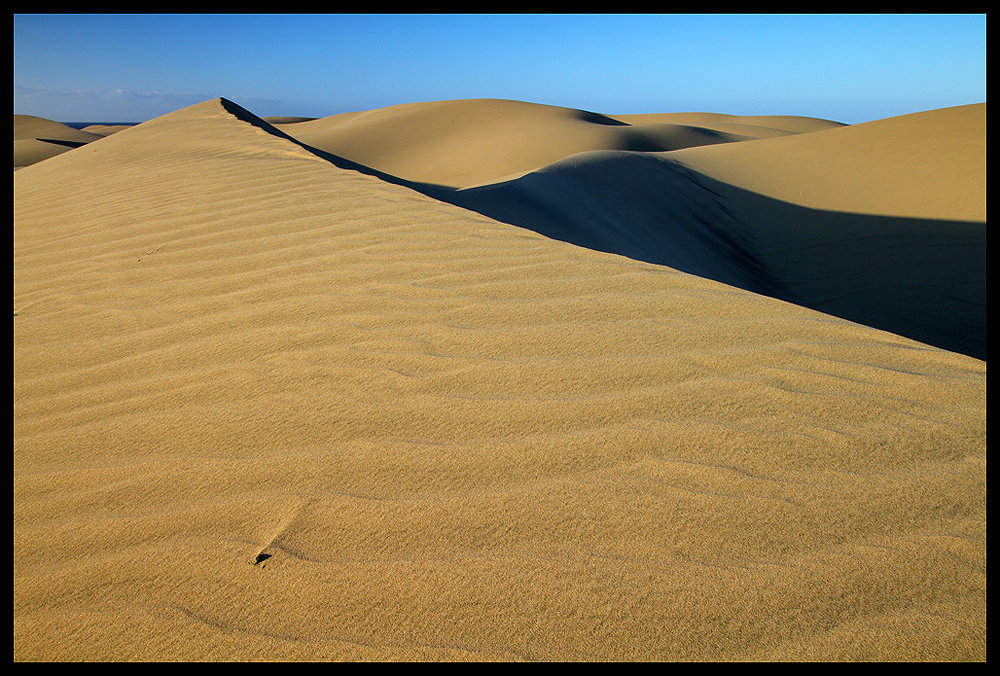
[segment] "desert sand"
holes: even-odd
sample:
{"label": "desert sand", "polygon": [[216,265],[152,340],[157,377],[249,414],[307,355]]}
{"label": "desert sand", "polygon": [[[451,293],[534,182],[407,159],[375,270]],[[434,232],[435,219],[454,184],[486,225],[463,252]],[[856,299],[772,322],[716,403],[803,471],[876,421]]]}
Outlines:
{"label": "desert sand", "polygon": [[496,99],[424,103],[315,119],[260,117],[217,98],[129,128],[76,131],[52,121],[15,118],[14,225],[14,660],[79,661],[985,661],[986,652],[985,104],[849,125],[808,118],[708,114],[614,115]]}

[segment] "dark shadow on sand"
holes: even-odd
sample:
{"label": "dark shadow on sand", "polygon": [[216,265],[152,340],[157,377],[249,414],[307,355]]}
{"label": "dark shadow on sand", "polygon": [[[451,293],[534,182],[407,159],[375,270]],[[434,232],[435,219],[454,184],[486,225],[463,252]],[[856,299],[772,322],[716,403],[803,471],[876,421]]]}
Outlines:
{"label": "dark shadow on sand", "polygon": [[895,217],[810,209],[718,183],[659,156],[615,151],[557,164],[504,183],[467,190],[423,189],[426,194],[498,220],[578,245],[684,271],[986,361],[986,223]]}
{"label": "dark shadow on sand", "polygon": [[986,328],[986,223],[905,218],[810,209],[752,193],[702,176],[659,154],[628,151],[601,151],[583,153],[509,181],[466,190],[404,180],[306,145],[223,98],[226,108],[239,118],[289,140],[340,167],[363,173],[509,224],[576,245],[680,270],[985,361],[987,357]]}
{"label": "dark shadow on sand", "polygon": [[36,140],[57,145],[65,146],[71,148],[78,148],[88,144],[91,141],[77,141],[60,139],[40,138],[36,138]]}

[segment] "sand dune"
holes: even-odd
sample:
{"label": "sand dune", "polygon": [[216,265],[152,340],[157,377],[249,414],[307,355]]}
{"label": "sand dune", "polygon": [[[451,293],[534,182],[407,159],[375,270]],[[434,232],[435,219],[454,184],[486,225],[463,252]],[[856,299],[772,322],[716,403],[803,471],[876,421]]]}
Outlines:
{"label": "sand dune", "polygon": [[811,133],[661,153],[607,152],[581,153],[513,180],[450,193],[438,193],[441,198],[501,220],[578,244],[677,268],[986,360],[985,104],[935,111]]}
{"label": "sand dune", "polygon": [[775,297],[986,360],[985,273],[985,104],[932,111],[852,126],[817,119],[788,116],[739,117],[701,113],[607,117],[578,110],[507,101],[477,100],[415,104],[278,126],[306,144],[381,172],[429,195],[514,225],[587,247],[665,265]]}
{"label": "sand dune", "polygon": [[14,170],[42,161],[100,138],[101,135],[76,129],[54,121],[28,115],[14,115]]}
{"label": "sand dune", "polygon": [[576,109],[507,100],[477,99],[407,104],[357,113],[349,113],[278,127],[308,145],[406,180],[459,188],[494,181],[543,167],[578,152],[601,150],[664,151],[840,126],[836,123],[793,117],[766,117],[744,118],[723,115],[689,114],[614,117]]}
{"label": "sand dune", "polygon": [[686,149],[671,156],[679,162],[718,181],[779,200],[815,209],[916,218],[986,222],[986,103],[923,112],[813,133],[772,139],[757,144],[728,146],[723,152],[710,148]]}
{"label": "sand dune", "polygon": [[14,115],[14,170],[36,163],[125,129],[132,125],[91,125],[79,130],[62,123],[30,115]]}
{"label": "sand dune", "polygon": [[799,116],[771,115],[743,116],[715,113],[657,113],[651,114],[613,115],[614,119],[633,125],[657,123],[688,124],[758,138],[766,138],[838,128],[846,125],[834,121],[816,118]]}
{"label": "sand dune", "polygon": [[82,131],[99,135],[100,136],[106,136],[123,131],[136,125],[130,123],[128,124],[93,124],[83,127]]}
{"label": "sand dune", "polygon": [[719,192],[721,201],[745,222],[744,230],[752,232],[759,264],[781,279],[787,290],[778,297],[986,360],[987,351],[986,306],[986,104],[930,111],[793,137],[777,138],[742,146],[732,144],[723,155],[707,149],[685,149],[670,157],[695,173],[705,185]]}
{"label": "sand dune", "polygon": [[[274,127],[227,101],[210,100],[14,171],[14,659],[31,660],[980,660],[986,659],[985,361],[660,264],[546,237],[371,174],[309,147],[330,119]],[[579,182],[598,169],[624,186],[628,172],[649,171],[648,187],[676,188],[680,214],[696,214],[713,183],[672,152],[626,152],[600,145],[625,126],[576,118],[559,109],[546,123],[562,133],[521,169],[488,153],[409,175],[424,183],[466,184],[526,171],[522,180],[447,194],[480,194],[562,175]],[[375,142],[365,158],[387,158],[380,170],[417,168],[418,148],[383,149]],[[747,276],[691,233],[690,258]],[[475,122],[467,130],[432,147],[474,148]],[[811,259],[793,255],[775,274],[792,280]],[[815,136],[802,130],[795,135],[729,143],[733,148]],[[735,179],[721,205],[739,204]],[[362,129],[365,113],[343,122]]]}

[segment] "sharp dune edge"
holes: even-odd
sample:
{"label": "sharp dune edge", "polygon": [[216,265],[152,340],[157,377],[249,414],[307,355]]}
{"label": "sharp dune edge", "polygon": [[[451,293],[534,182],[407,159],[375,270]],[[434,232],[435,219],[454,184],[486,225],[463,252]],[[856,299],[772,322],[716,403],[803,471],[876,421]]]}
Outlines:
{"label": "sharp dune edge", "polygon": [[[226,100],[213,100],[104,136],[29,163],[14,171],[14,660],[986,660],[986,595],[985,104],[848,127],[819,120],[692,115],[615,117],[503,101],[445,102],[271,125]],[[809,306],[860,307],[873,318],[932,327],[962,321],[969,332],[962,353]],[[930,273],[893,284],[893,270],[873,271],[895,252]],[[909,202],[883,185],[855,195],[880,157],[888,166],[877,175],[915,197]],[[830,205],[815,179],[850,197]],[[865,170],[844,170],[858,148],[866,148]],[[934,129],[934,145],[907,146]],[[907,242],[914,226],[929,246]],[[858,247],[864,229],[878,247]],[[918,155],[923,164],[888,165]]]}

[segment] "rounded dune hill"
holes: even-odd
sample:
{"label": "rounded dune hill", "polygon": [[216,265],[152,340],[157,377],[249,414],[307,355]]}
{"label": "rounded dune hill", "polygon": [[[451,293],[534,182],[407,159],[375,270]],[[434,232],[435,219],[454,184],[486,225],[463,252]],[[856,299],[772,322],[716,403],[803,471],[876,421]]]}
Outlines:
{"label": "rounded dune hill", "polygon": [[469,99],[405,104],[376,110],[350,113],[276,126],[305,144],[405,180],[456,188],[496,181],[546,166],[576,153],[598,150],[662,151],[724,143],[835,125],[805,118],[743,118],[721,115],[691,114],[614,117],[572,108],[500,99]]}
{"label": "rounded dune hill", "polygon": [[30,115],[24,115],[14,114],[14,141],[39,137],[86,142],[92,141],[100,135],[76,129],[65,124],[48,119]]}
{"label": "rounded dune hill", "polygon": [[[985,103],[924,112],[850,126],[799,118],[774,121],[799,131],[779,136],[659,152],[585,151],[513,178],[442,194],[442,198],[492,217],[585,246],[669,266],[986,359]],[[718,115],[679,115],[689,121],[719,121]]]}
{"label": "rounded dune hill", "polygon": [[134,125],[92,125],[79,129],[48,119],[35,116],[14,114],[14,169],[23,168],[126,129]]}
{"label": "rounded dune hill", "polygon": [[760,262],[788,285],[787,300],[987,359],[986,261],[986,103],[919,112],[830,130],[714,148],[692,148],[666,154],[716,192],[753,234]]}
{"label": "rounded dune hill", "polygon": [[60,154],[103,137],[103,135],[75,129],[67,125],[40,117],[28,115],[14,115],[14,169],[24,167]]}
{"label": "rounded dune hill", "polygon": [[691,125],[754,138],[765,138],[810,132],[847,126],[842,123],[815,117],[779,115],[751,115],[743,116],[718,113],[692,112],[694,113],[665,113],[614,115],[614,119],[633,125],[668,124]]}
{"label": "rounded dune hill", "polygon": [[811,208],[872,214],[986,222],[986,103],[926,111],[811,133],[764,140],[750,145],[731,145],[724,148],[689,148],[671,154],[672,158],[689,168],[727,184],[777,199]]}
{"label": "rounded dune hill", "polygon": [[288,124],[292,124],[315,120],[319,118],[310,117],[290,116],[269,116],[261,118],[261,119],[266,122],[273,125]]}
{"label": "rounded dune hill", "polygon": [[125,124],[94,124],[83,127],[82,131],[96,134],[102,136],[106,136],[123,131],[136,125],[129,123]]}

